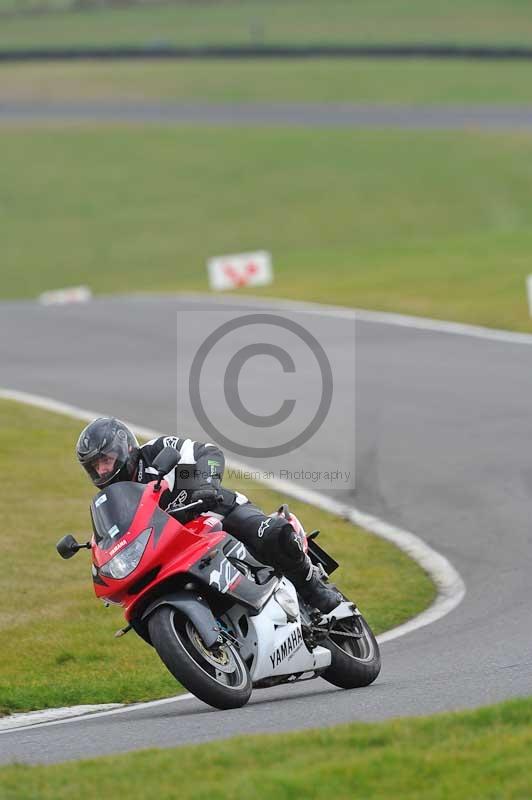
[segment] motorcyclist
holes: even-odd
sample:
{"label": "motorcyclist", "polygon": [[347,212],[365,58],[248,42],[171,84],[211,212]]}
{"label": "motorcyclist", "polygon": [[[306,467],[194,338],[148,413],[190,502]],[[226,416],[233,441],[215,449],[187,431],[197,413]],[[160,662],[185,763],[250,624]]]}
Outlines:
{"label": "motorcyclist", "polygon": [[214,444],[205,444],[174,436],[158,437],[141,446],[134,435],[124,423],[113,417],[96,418],[84,428],[79,437],[76,448],[77,458],[99,490],[115,482],[131,480],[140,483],[148,483],[156,478],[158,472],[151,464],[164,447],[174,447],[180,454],[179,464],[164,478],[170,488],[161,495],[160,507],[183,522],[183,512],[178,512],[181,506],[202,499],[202,510],[222,516],[224,530],[242,542],[256,558],[280,571],[293,583],[304,600],[324,613],[332,611],[342,599],[337,591],[323,583],[318,572],[303,549],[302,540],[289,522],[280,517],[268,517],[244,495],[221,486],[225,463],[223,452]]}

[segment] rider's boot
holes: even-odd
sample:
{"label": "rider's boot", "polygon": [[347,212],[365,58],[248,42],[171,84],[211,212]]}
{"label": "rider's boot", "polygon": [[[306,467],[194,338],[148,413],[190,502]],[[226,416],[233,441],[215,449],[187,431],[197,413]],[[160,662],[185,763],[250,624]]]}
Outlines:
{"label": "rider's boot", "polygon": [[316,608],[323,613],[327,614],[334,610],[343,599],[340,593],[335,589],[326,585],[322,580],[318,568],[314,567],[308,556],[306,555],[302,564],[295,569],[285,572],[286,577],[293,583],[299,593],[308,604]]}

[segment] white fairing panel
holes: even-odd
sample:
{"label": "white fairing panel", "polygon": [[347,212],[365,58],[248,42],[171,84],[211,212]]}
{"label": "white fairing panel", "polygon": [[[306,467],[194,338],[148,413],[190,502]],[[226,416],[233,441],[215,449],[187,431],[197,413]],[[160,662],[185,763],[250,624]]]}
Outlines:
{"label": "white fairing panel", "polygon": [[[234,607],[228,614],[238,631],[243,634],[242,625],[238,622],[245,614],[248,628],[245,635],[238,636],[241,642],[240,652],[244,660],[252,656],[251,677],[254,682],[267,678],[313,671],[327,667],[331,661],[331,654],[326,648],[316,647],[311,654],[303,641],[299,612],[295,621],[288,621],[287,614],[278,602],[274,593],[259,615],[249,616],[242,606]],[[285,592],[289,592],[297,603],[297,595],[293,585],[284,577],[280,582]]]}
{"label": "white fairing panel", "polygon": [[355,616],[360,616],[360,612],[352,602],[348,601],[344,601],[328,614],[322,614],[322,620],[339,620],[349,618]]}

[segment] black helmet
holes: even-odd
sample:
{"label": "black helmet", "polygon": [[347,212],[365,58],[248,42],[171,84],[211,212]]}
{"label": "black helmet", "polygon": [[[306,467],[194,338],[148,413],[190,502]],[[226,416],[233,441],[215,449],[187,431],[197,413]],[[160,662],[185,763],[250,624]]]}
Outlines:
{"label": "black helmet", "polygon": [[[132,480],[139,460],[139,445],[137,439],[124,423],[115,418],[104,417],[95,419],[81,432],[76,447],[77,457],[93,482],[98,488],[102,488],[114,482]],[[99,464],[103,469],[98,469]]]}

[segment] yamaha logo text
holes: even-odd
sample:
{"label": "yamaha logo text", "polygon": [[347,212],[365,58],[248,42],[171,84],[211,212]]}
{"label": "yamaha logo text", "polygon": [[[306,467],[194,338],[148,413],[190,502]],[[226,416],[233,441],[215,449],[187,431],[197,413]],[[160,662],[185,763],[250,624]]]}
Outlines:
{"label": "yamaha logo text", "polygon": [[274,669],[282,663],[282,661],[298,649],[303,641],[301,629],[298,627],[274,652],[270,657],[271,662]]}

